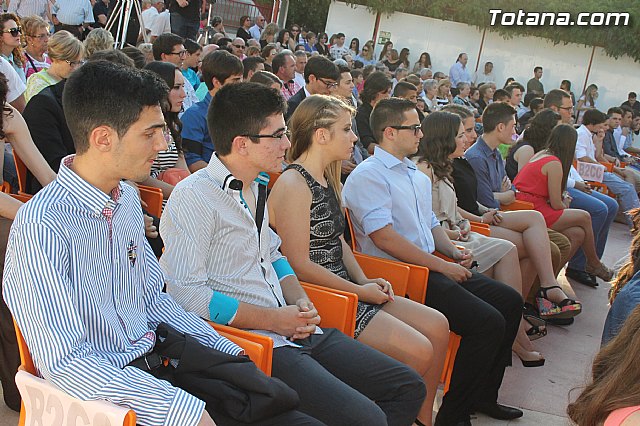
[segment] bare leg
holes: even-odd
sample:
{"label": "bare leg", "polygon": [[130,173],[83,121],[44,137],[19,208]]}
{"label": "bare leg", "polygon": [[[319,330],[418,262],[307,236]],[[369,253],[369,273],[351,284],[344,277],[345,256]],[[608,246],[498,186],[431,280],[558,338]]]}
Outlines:
{"label": "bare leg", "polygon": [[596,252],[594,235],[591,223],[591,219],[589,215],[586,211],[577,209],[565,209],[560,218],[550,227],[557,231],[562,232],[568,228],[576,226],[582,228],[585,235],[584,240],[581,246],[587,259],[587,263],[596,266],[600,264],[600,260]]}
{"label": "bare leg", "polygon": [[427,388],[427,395],[418,416],[419,420],[426,425],[432,425],[433,407],[437,388],[447,352],[449,337],[449,328],[447,319],[438,311],[402,297],[396,297],[395,301],[386,303],[382,311],[378,313],[361,333],[357,340],[374,348],[411,367],[421,375]]}

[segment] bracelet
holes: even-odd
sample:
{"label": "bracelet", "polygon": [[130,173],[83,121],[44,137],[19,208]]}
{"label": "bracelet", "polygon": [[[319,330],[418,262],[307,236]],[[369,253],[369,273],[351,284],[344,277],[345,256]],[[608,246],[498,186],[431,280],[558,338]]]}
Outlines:
{"label": "bracelet", "polygon": [[483,224],[484,224],[484,218],[482,215],[481,218],[480,223]]}

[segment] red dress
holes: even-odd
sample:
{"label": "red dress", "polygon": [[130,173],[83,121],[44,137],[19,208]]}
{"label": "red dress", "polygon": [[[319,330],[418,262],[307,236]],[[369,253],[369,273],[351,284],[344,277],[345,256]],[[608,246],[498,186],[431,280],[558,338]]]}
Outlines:
{"label": "red dress", "polygon": [[515,197],[519,200],[533,203],[534,209],[540,212],[544,216],[547,227],[551,227],[559,218],[562,214],[564,210],[556,210],[549,205],[548,178],[541,170],[543,166],[552,161],[561,161],[555,156],[548,156],[526,164],[523,168],[517,175],[513,182],[518,191]]}

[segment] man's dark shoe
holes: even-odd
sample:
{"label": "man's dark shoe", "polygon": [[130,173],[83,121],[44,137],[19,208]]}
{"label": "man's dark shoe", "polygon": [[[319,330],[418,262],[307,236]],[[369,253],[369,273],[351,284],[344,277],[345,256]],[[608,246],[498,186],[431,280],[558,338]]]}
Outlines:
{"label": "man's dark shoe", "polygon": [[584,271],[580,271],[572,268],[567,268],[565,272],[565,276],[584,285],[594,288],[598,286],[595,276],[591,275]]}
{"label": "man's dark shoe", "polygon": [[475,407],[475,411],[486,415],[492,418],[499,420],[511,420],[522,417],[524,413],[520,410],[512,407],[505,406],[496,402],[494,403],[487,404]]}

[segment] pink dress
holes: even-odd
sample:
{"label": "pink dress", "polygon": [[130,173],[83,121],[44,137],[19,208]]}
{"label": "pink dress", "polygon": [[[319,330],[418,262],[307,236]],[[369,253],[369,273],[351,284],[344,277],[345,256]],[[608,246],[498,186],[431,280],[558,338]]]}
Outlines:
{"label": "pink dress", "polygon": [[640,410],[640,406],[630,406],[632,407],[627,407],[615,410],[611,412],[605,421],[603,426],[618,426],[622,424],[630,415]]}
{"label": "pink dress", "polygon": [[549,203],[548,180],[547,176],[543,174],[541,170],[543,166],[552,161],[560,161],[556,156],[548,156],[529,163],[519,172],[513,182],[518,191],[515,197],[519,200],[533,203],[534,209],[543,214],[547,227],[551,227],[559,218],[562,214],[564,210],[557,210],[551,207]]}

